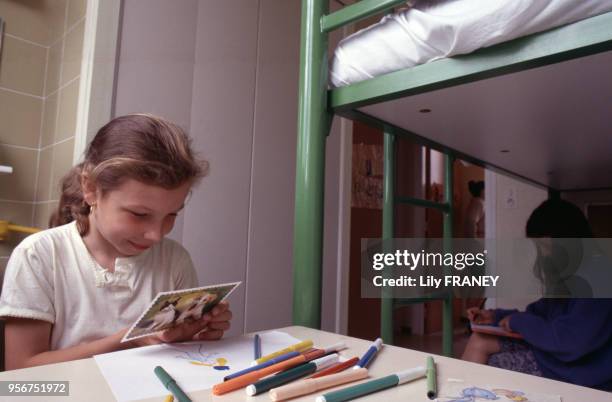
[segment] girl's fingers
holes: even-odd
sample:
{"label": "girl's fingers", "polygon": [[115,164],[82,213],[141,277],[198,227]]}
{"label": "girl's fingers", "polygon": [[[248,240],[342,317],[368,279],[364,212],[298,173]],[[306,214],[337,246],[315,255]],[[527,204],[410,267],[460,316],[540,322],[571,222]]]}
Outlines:
{"label": "girl's fingers", "polygon": [[211,329],[204,332],[200,332],[195,338],[197,340],[217,340],[221,338],[224,332],[223,330]]}
{"label": "girl's fingers", "polygon": [[229,321],[224,321],[220,322],[210,322],[208,326],[208,328],[212,329],[216,329],[225,331],[229,329],[231,325]]}
{"label": "girl's fingers", "polygon": [[226,301],[222,301],[213,308],[211,312],[213,316],[216,316],[224,312],[229,310],[229,303]]}
{"label": "girl's fingers", "polygon": [[478,314],[479,310],[477,307],[472,307],[468,309],[467,310],[467,314],[468,318],[470,321],[474,321]]}
{"label": "girl's fingers", "polygon": [[217,315],[205,314],[202,318],[209,319],[211,323],[212,322],[227,321],[231,320],[231,319],[233,315],[231,311],[227,310]]}
{"label": "girl's fingers", "polygon": [[163,331],[158,337],[164,342],[172,342],[191,339],[195,334],[201,331],[208,326],[208,320],[202,319],[201,320],[186,322],[173,328]]}

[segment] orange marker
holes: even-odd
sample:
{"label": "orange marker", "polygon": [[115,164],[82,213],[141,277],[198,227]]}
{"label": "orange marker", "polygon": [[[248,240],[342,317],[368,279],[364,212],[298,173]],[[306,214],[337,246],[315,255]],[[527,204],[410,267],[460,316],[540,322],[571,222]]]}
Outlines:
{"label": "orange marker", "polygon": [[212,391],[214,395],[219,395],[236,390],[236,389],[243,388],[251,384],[268,375],[291,368],[298,365],[322,356],[325,352],[322,350],[316,350],[278,363],[243,375],[221,383],[214,385]]}
{"label": "orange marker", "polygon": [[300,355],[295,357],[264,368],[256,371],[251,372],[224,382],[214,385],[212,391],[214,395],[220,395],[241,388],[245,387],[268,375],[284,370],[288,369],[297,365],[304,363],[306,359],[305,355]]}
{"label": "orange marker", "polygon": [[308,378],[316,378],[340,372],[355,365],[359,360],[358,356],[348,360],[344,362],[338,363],[313,375]]}

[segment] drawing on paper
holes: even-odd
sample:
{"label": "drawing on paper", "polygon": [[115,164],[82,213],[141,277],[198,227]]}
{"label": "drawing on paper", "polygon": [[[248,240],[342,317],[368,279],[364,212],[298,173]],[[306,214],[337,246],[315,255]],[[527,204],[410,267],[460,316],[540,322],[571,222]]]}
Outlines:
{"label": "drawing on paper", "polygon": [[216,352],[210,353],[204,352],[202,349],[204,345],[200,344],[198,347],[197,351],[188,351],[175,348],[178,353],[175,357],[179,359],[183,359],[187,361],[191,364],[201,366],[212,367],[213,369],[221,371],[230,369],[227,358],[221,357],[216,357],[220,354]]}
{"label": "drawing on paper", "polygon": [[486,400],[515,401],[518,402],[529,402],[529,400],[522,391],[497,388],[491,389],[491,390],[479,387],[471,386],[473,387],[463,388],[458,396],[451,396],[438,399],[439,401],[452,402],[474,402]]}

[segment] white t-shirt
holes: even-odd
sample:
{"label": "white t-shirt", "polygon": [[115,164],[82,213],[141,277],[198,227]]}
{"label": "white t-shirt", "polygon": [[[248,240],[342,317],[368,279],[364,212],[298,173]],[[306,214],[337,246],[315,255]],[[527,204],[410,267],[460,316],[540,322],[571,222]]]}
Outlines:
{"label": "white t-shirt", "polygon": [[134,257],[116,259],[114,272],[109,272],[96,263],[87,249],[74,221],[65,225],[40,232],[25,238],[14,250],[7,265],[0,301],[0,316],[9,316],[42,320],[52,323],[51,349],[56,350],[95,340],[115,333],[122,329],[130,327],[159,292],[198,286],[197,278],[190,256],[182,246],[170,239],[165,239],[139,255]]}

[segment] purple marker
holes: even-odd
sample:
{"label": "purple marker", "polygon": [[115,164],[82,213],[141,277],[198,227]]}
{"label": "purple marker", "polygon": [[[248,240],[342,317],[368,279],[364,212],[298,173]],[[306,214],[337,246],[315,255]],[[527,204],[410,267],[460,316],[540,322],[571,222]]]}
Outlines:
{"label": "purple marker", "polygon": [[366,368],[377,352],[381,349],[382,345],[382,338],[377,338],[370,347],[353,368],[353,369]]}

